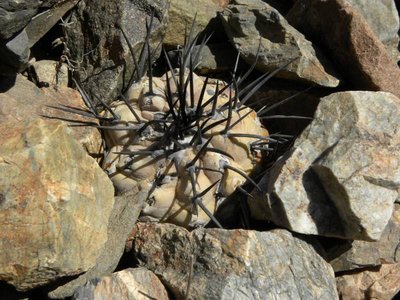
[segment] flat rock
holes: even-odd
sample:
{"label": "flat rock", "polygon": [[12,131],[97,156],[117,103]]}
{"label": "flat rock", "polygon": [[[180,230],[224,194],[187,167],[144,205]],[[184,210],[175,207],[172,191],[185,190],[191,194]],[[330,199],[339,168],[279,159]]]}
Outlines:
{"label": "flat rock", "polygon": [[[321,42],[321,45],[329,49],[329,54],[336,63],[335,65],[350,86],[354,89],[390,92],[400,98],[400,86],[398,83],[400,79],[400,70],[395,61],[386,50],[386,48],[373,31],[362,15],[345,0],[328,0],[324,1],[316,0],[300,0],[295,3],[293,7],[286,17],[290,24],[299,30],[312,40]],[[374,8],[374,14],[376,8],[368,1],[369,5]]]}
{"label": "flat rock", "polygon": [[155,274],[145,268],[130,268],[112,274],[112,275],[93,280],[77,290],[71,299],[82,300],[90,299],[94,300],[109,299],[132,300],[146,300],[150,299],[165,300],[169,299],[167,292],[165,288]]}
{"label": "flat rock", "polygon": [[[164,34],[167,18],[167,0],[159,0],[155,1],[145,0],[132,1],[128,0],[102,0],[94,2],[89,0],[83,0],[74,8],[71,18],[67,21],[71,24],[65,28],[68,48],[70,52],[70,61],[75,67],[76,73],[83,87],[97,104],[96,96],[108,103],[117,98],[128,86],[135,67],[132,55],[120,28],[126,33],[128,39],[134,50],[137,60],[139,57],[146,34],[146,18],[149,22],[153,10],[154,17],[150,42],[152,50],[156,49]],[[158,57],[159,52],[153,56]],[[161,51],[159,46],[157,51]]]}
{"label": "flat rock", "polygon": [[0,122],[0,138],[2,142],[0,148],[0,221],[2,229],[0,233],[0,279],[14,286],[21,291],[28,290],[44,285],[64,276],[74,276],[86,271],[93,267],[100,252],[107,240],[107,225],[114,202],[114,190],[111,182],[95,161],[87,154],[73,137],[65,124],[59,121],[48,121],[38,119],[31,121]]}
{"label": "flat rock", "polygon": [[25,30],[23,30],[11,38],[6,40],[0,40],[0,76],[14,76],[18,73],[22,71],[27,67],[29,59],[30,52],[29,45],[29,39],[27,34]]}
{"label": "flat rock", "polygon": [[[354,241],[350,241],[343,246],[331,248],[328,252],[328,259],[335,272],[350,271],[356,269],[379,266],[379,265],[387,263],[400,263],[400,253],[398,250],[400,246],[400,205],[396,204],[393,214],[379,241],[374,242]],[[344,248],[351,248],[345,251]]]}
{"label": "flat rock", "polygon": [[266,3],[260,0],[234,0],[232,4],[227,6],[222,15],[223,23],[226,31],[231,41],[240,52],[242,58],[250,64],[255,62],[258,49],[260,51],[256,66],[257,69],[263,72],[267,72],[274,71],[293,60],[295,60],[278,73],[276,76],[287,79],[298,80],[327,87],[335,87],[339,85],[339,80],[335,72],[330,64],[313,44],[306,39],[304,35],[291,26],[278,11]]}
{"label": "flat rock", "polygon": [[[183,228],[168,224],[139,223],[133,232],[131,240],[132,254],[138,259],[140,264],[153,271],[169,289],[177,299],[207,299],[338,299],[332,268],[315,251],[309,244],[292,236],[287,230],[274,230],[266,232],[239,230],[199,229],[189,232]],[[188,294],[186,291],[189,284]]]}
{"label": "flat rock", "polygon": [[358,300],[370,299],[389,300],[394,299],[395,295],[400,291],[400,263],[394,264],[386,264],[374,269],[365,270],[361,272],[352,274],[346,274],[342,275],[337,278],[337,284],[338,292],[341,298],[341,299]]}
{"label": "flat rock", "polygon": [[256,199],[249,199],[250,209],[254,218],[271,220],[279,225],[300,233],[336,237],[359,240],[378,240],[392,215],[394,203],[397,198],[400,184],[400,137],[398,129],[400,125],[400,100],[391,94],[383,92],[341,92],[322,98],[312,122],[297,139],[291,152],[279,160],[260,182],[264,193],[254,192]]}

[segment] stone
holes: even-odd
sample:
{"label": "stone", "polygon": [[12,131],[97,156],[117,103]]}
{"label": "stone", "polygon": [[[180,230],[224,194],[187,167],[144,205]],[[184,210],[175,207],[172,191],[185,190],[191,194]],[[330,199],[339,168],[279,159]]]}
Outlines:
{"label": "stone", "polygon": [[75,7],[69,20],[70,25],[65,27],[67,48],[70,54],[69,59],[75,66],[77,76],[83,87],[96,104],[100,102],[95,97],[101,97],[104,102],[109,103],[114,100],[129,87],[132,75],[135,68],[132,55],[120,28],[124,31],[135,52],[136,59],[139,58],[146,34],[146,19],[150,22],[151,11],[154,11],[154,16],[150,41],[152,50],[158,49],[154,55],[154,61],[162,49],[158,46],[164,34],[167,18],[167,0],[150,1],[146,0],[137,1],[123,0],[103,0],[94,2],[87,0],[83,0]]}
{"label": "stone", "polygon": [[400,86],[398,82],[400,78],[400,70],[395,62],[386,50],[385,47],[359,12],[344,0],[328,0],[324,1],[314,0],[299,0],[294,5],[286,17],[290,24],[307,36],[311,40],[320,42],[322,46],[329,50],[329,54],[336,63],[338,70],[342,75],[351,89],[361,90],[382,91],[390,92],[400,98]]}
{"label": "stone", "polygon": [[32,67],[35,74],[35,78],[38,82],[39,85],[46,86],[50,85],[58,87],[59,86],[68,87],[68,65],[64,63],[59,66],[59,62],[51,60],[41,60],[33,63]]}
{"label": "stone", "polygon": [[[217,12],[222,11],[224,7],[228,4],[229,0],[171,0],[168,12],[168,24],[163,42],[168,47],[173,48],[184,45],[185,37],[185,32],[189,32],[194,19],[195,17],[195,23],[193,31],[195,35],[203,31],[213,23],[213,19],[217,18]],[[218,30],[218,28],[214,28],[210,31]]]}
{"label": "stone", "polygon": [[395,53],[398,57],[399,55],[397,48],[399,43],[399,37],[398,32],[400,29],[399,15],[394,0],[347,0],[353,7],[359,11],[366,20],[374,32],[390,53]]}
{"label": "stone", "polygon": [[231,41],[240,52],[242,58],[250,64],[255,63],[258,49],[260,52],[257,60],[256,67],[259,71],[266,72],[271,72],[283,66],[291,61],[293,61],[276,74],[277,77],[305,82],[315,84],[326,87],[335,87],[339,85],[340,80],[327,59],[323,57],[322,53],[298,31],[290,25],[278,11],[266,3],[260,0],[236,0],[226,8],[222,14],[223,23],[226,31]]}
{"label": "stone", "polygon": [[29,46],[29,40],[26,32],[27,31],[23,30],[13,37],[9,39],[5,40],[0,40],[0,76],[15,76],[15,74],[21,72],[27,67],[30,53]]}
{"label": "stone", "polygon": [[93,280],[89,282],[84,286],[78,289],[74,294],[72,299],[81,300],[91,299],[95,300],[106,299],[135,300],[146,300],[150,299],[165,300],[169,299],[166,289],[154,273],[144,268],[129,268],[124,270],[114,273],[112,275]]}
{"label": "stone", "polygon": [[88,155],[71,135],[66,125],[60,121],[48,121],[38,119],[31,121],[13,121],[0,123],[0,138],[2,142],[0,148],[0,223],[2,229],[0,233],[0,280],[13,285],[18,291],[26,291],[49,283],[66,276],[75,276],[92,268],[107,240],[107,225],[114,202],[114,190],[111,182],[95,161]]}
{"label": "stone", "polygon": [[[373,242],[355,241],[349,242],[342,246],[335,246],[328,251],[328,260],[335,272],[349,271],[362,268],[374,267],[383,264],[400,262],[400,253],[398,250],[400,246],[400,204],[395,204],[394,212],[379,241]],[[350,247],[350,249],[346,251],[342,250],[346,247]]]}
{"label": "stone", "polygon": [[78,290],[88,282],[104,276],[108,276],[112,274],[120,261],[125,247],[125,243],[131,231],[135,224],[142,209],[145,199],[147,199],[149,190],[140,185],[138,188],[124,195],[115,197],[114,206],[109,219],[108,230],[108,239],[97,259],[94,267],[87,272],[63,285],[56,288],[48,293],[48,297],[52,299],[57,299],[70,297]]}
{"label": "stone", "polygon": [[278,160],[274,167],[269,170],[259,184],[263,192],[254,192],[255,199],[249,199],[248,203],[253,217],[257,219],[270,220],[279,225],[300,233],[357,240],[375,241],[379,239],[392,214],[394,203],[397,198],[400,184],[400,135],[397,129],[400,124],[400,100],[392,94],[383,92],[351,92],[335,93],[321,99],[313,121],[297,139],[292,150]]}
{"label": "stone", "polygon": [[[49,107],[60,105],[76,107],[84,110],[86,107],[78,91],[72,89],[67,87],[60,87],[56,90],[52,88],[46,88],[40,89],[21,75],[18,75],[10,88],[0,83],[0,89],[8,89],[6,92],[0,93],[0,122],[19,121],[17,122],[32,121],[41,118],[55,118],[69,120],[92,121],[94,120],[68,113]],[[83,126],[71,127],[72,131],[71,133],[75,138],[84,148],[89,153],[94,157],[99,157],[102,145],[101,142],[101,136],[99,132],[96,128]]]}
{"label": "stone", "polygon": [[339,295],[341,299],[358,300],[371,299],[388,300],[395,299],[394,297],[400,290],[400,263],[394,264],[386,264],[374,269],[368,269],[358,273],[352,274],[346,274],[342,275],[337,278],[337,286]]}
{"label": "stone", "polygon": [[153,271],[168,288],[176,299],[234,299],[338,299],[332,268],[315,251],[312,246],[298,238],[292,236],[290,232],[280,229],[264,232],[245,230],[228,230],[200,228],[190,232],[183,228],[169,224],[139,223],[133,232],[128,245],[132,246],[131,254],[139,260],[139,264]]}

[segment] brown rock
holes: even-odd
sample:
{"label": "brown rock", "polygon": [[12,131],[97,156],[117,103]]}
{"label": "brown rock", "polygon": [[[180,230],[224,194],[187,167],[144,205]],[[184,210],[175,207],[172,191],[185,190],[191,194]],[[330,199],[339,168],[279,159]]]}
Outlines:
{"label": "brown rock", "polygon": [[112,274],[112,275],[93,280],[89,282],[84,286],[78,289],[75,293],[72,299],[81,300],[90,299],[94,300],[109,299],[132,300],[146,300],[150,299],[165,300],[169,299],[167,292],[165,288],[155,274],[145,268],[130,268]]}
{"label": "brown rock", "polygon": [[343,0],[328,0],[324,1],[316,0],[298,0],[287,16],[288,21],[307,36],[311,36],[315,40],[321,40],[325,47],[329,49],[333,58],[337,63],[337,67],[347,79],[350,85],[357,89],[391,92],[400,98],[400,70],[393,59],[390,56],[382,43],[372,30],[364,18],[349,4]]}
{"label": "brown rock", "polygon": [[389,300],[393,298],[400,289],[400,263],[395,264],[385,264],[378,268],[366,270],[359,273],[342,275],[337,278],[337,286],[340,298],[344,300],[365,300],[363,299]]}

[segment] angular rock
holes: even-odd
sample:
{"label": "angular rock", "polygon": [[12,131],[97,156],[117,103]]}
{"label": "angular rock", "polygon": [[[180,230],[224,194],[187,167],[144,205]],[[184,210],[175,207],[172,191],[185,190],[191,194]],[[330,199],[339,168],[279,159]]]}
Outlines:
{"label": "angular rock", "polygon": [[2,229],[0,233],[0,279],[14,286],[20,291],[29,290],[48,283],[65,276],[74,276],[86,271],[94,266],[97,258],[107,239],[107,226],[114,200],[114,191],[111,181],[94,160],[90,158],[70,134],[66,125],[59,121],[46,121],[38,119],[32,121],[0,122],[0,138],[2,142],[0,148],[0,224]]}
{"label": "angular rock", "polygon": [[[328,256],[329,262],[332,266],[335,272],[349,271],[356,269],[378,266],[387,263],[400,263],[400,253],[398,250],[400,247],[400,204],[395,204],[394,212],[379,241],[374,242],[354,241],[340,247],[331,248],[328,252]],[[348,251],[343,251],[344,247],[351,247]]]}
{"label": "angular rock", "polygon": [[170,4],[168,16],[168,25],[163,42],[166,45],[172,48],[184,45],[185,37],[185,30],[188,31],[192,25],[194,17],[196,17],[195,21],[194,34],[197,34],[205,30],[207,26],[209,26],[213,19],[217,17],[217,12],[222,11],[229,1],[230,0],[172,0]]}
{"label": "angular rock", "polygon": [[320,41],[323,46],[329,49],[330,55],[336,63],[335,65],[340,72],[345,78],[348,84],[354,89],[392,92],[396,97],[400,97],[400,85],[398,84],[400,77],[400,70],[395,62],[386,50],[385,47],[359,12],[344,0],[328,0],[324,1],[316,0],[298,0],[286,17],[290,24],[298,29],[313,41]]}
{"label": "angular rock", "polygon": [[[108,103],[115,99],[127,88],[135,68],[133,59],[129,48],[119,27],[125,32],[138,60],[146,33],[146,19],[150,21],[151,11],[154,10],[154,17],[151,38],[151,47],[154,51],[162,39],[167,19],[167,0],[152,1],[148,0],[135,1],[125,0],[107,0],[95,1],[83,0],[76,6],[69,21],[71,24],[65,28],[68,48],[70,52],[70,59],[76,67],[77,74],[84,88],[96,103],[96,96],[101,98]],[[153,56],[157,57],[158,53]]]}
{"label": "angular rock", "polygon": [[94,300],[109,299],[132,300],[146,300],[150,299],[165,300],[169,299],[166,289],[155,274],[145,268],[138,268],[134,269],[130,268],[112,274],[112,275],[93,280],[77,290],[71,299],[82,300],[90,299]]}
{"label": "angular rock", "polygon": [[139,223],[133,232],[132,239],[132,252],[142,265],[153,271],[169,289],[177,299],[207,299],[338,299],[332,269],[315,251],[309,244],[292,236],[287,230],[274,230],[267,232],[263,232],[240,230],[196,229],[190,233],[185,229],[169,224],[161,224]]}
{"label": "angular rock", "polygon": [[363,271],[359,273],[342,275],[337,278],[337,286],[339,295],[341,299],[358,300],[371,299],[388,300],[395,299],[394,297],[400,290],[400,263],[395,264],[384,264],[379,268]]}
{"label": "angular rock", "polygon": [[277,224],[301,233],[361,240],[378,240],[392,215],[394,202],[397,198],[400,185],[400,133],[397,129],[400,125],[400,100],[391,94],[383,92],[343,92],[332,94],[322,99],[312,122],[296,141],[292,151],[278,162],[264,177],[260,183],[264,193],[254,192],[256,199],[249,199],[250,210],[255,218],[271,220]]}
{"label": "angular rock", "polygon": [[260,47],[260,51],[256,66],[257,69],[264,72],[269,72],[277,69],[292,60],[294,61],[275,75],[278,77],[312,83],[328,87],[335,87],[339,85],[339,80],[331,65],[315,47],[312,43],[305,39],[305,37],[288,23],[282,15],[274,8],[260,0],[236,0],[223,11],[222,17],[225,29],[231,41],[240,52],[242,58],[250,64],[253,64],[256,60],[256,54]]}
{"label": "angular rock", "polygon": [[0,76],[14,76],[18,73],[22,71],[27,67],[30,53],[29,46],[29,40],[26,32],[24,29],[13,37],[9,39],[5,40],[0,40]]}
{"label": "angular rock", "polygon": [[35,79],[39,86],[49,86],[51,85],[56,87],[61,86],[68,87],[68,66],[64,63],[59,66],[59,62],[51,60],[41,60],[33,63],[31,72],[34,72]]}
{"label": "angular rock", "polygon": [[[51,88],[47,89],[40,89],[19,74],[16,79],[11,88],[5,92],[0,94],[0,122],[8,122],[13,121],[26,122],[35,120],[44,116],[52,118],[71,119],[83,121],[89,121],[93,122],[93,119],[89,119],[76,115],[63,112],[50,107],[60,105],[71,106],[84,109],[86,107],[79,93],[75,90],[65,87],[59,87],[57,91]],[[93,157],[98,157],[101,149],[101,135],[97,129],[90,127],[71,127],[73,136]],[[0,83],[0,89],[2,90],[7,88]]]}
{"label": "angular rock", "polygon": [[108,230],[108,239],[97,259],[96,265],[87,272],[65,284],[56,288],[49,293],[48,297],[52,299],[58,299],[72,296],[77,289],[85,284],[89,281],[101,277],[110,275],[116,268],[120,260],[124,250],[126,241],[131,231],[134,226],[143,207],[145,199],[148,197],[148,189],[141,187],[139,189],[133,190],[129,193],[115,198],[114,206],[109,219]]}

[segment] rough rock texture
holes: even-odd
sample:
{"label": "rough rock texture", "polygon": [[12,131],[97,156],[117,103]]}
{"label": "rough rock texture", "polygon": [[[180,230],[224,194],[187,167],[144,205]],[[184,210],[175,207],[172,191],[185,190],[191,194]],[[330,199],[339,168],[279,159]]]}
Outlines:
{"label": "rough rock texture", "polygon": [[49,60],[41,60],[33,63],[31,68],[34,69],[29,72],[34,72],[34,78],[39,86],[49,86],[51,85],[56,87],[61,86],[68,87],[68,68],[67,64],[63,63],[63,64],[59,66],[57,61]]}
{"label": "rough rock texture", "polygon": [[196,34],[204,30],[212,21],[212,19],[217,17],[217,12],[222,10],[228,4],[229,0],[171,0],[168,15],[168,25],[163,43],[169,47],[184,46],[185,34],[185,30],[188,32],[192,24],[194,17],[196,16],[194,32]]}
{"label": "rough rock texture", "polygon": [[111,181],[94,160],[90,158],[70,134],[65,124],[59,121],[46,121],[39,119],[31,122],[26,121],[0,122],[0,138],[2,142],[0,148],[0,223],[2,229],[0,233],[0,279],[13,285],[19,290],[27,290],[43,285],[63,276],[72,276],[84,272],[93,267],[99,254],[107,239],[107,224],[114,201],[114,191]]}
{"label": "rough rock texture", "polygon": [[342,275],[337,278],[337,286],[340,297],[344,300],[361,300],[368,299],[391,300],[400,290],[400,263],[395,264],[385,264],[378,268],[364,271],[359,273]]}
{"label": "rough rock texture", "polygon": [[148,190],[141,187],[138,189],[134,190],[127,194],[115,198],[114,206],[109,219],[108,230],[108,239],[97,259],[96,265],[87,272],[69,282],[64,285],[58,287],[47,295],[53,299],[58,299],[72,296],[77,289],[89,281],[98,278],[109,275],[116,269],[124,250],[126,241],[131,231],[135,224],[142,209],[145,200],[148,196]]}
{"label": "rough rock texture", "polygon": [[183,228],[167,224],[149,224],[139,223],[132,235],[132,252],[142,265],[153,271],[169,289],[177,299],[184,299],[189,282],[188,299],[324,299],[338,299],[332,269],[315,251],[309,244],[292,236],[287,230],[276,230],[265,232],[239,230],[197,229],[190,233]]}
{"label": "rough rock texture", "polygon": [[148,0],[138,1],[122,0],[107,0],[95,1],[83,0],[77,5],[69,22],[73,22],[70,26],[66,27],[67,45],[70,51],[72,60],[83,86],[96,103],[97,99],[93,96],[101,97],[106,102],[110,102],[119,96],[122,91],[127,88],[134,69],[134,62],[128,46],[119,28],[120,26],[126,34],[135,52],[138,60],[146,32],[145,20],[150,21],[151,12],[154,8],[154,17],[151,42],[152,50],[156,48],[162,37],[166,24],[166,14],[167,0],[152,1]]}
{"label": "rough rock texture", "polygon": [[78,289],[75,293],[72,299],[81,300],[85,300],[90,299],[94,300],[109,299],[132,300],[146,300],[150,299],[165,300],[169,299],[167,292],[165,288],[157,277],[150,271],[145,268],[137,268],[135,269],[130,268],[114,273],[112,275],[103,277],[99,279],[95,279],[89,282],[84,286]]}
{"label": "rough rock texture", "polygon": [[395,51],[398,52],[397,48],[399,41],[399,37],[398,32],[400,28],[399,15],[394,0],[345,0],[348,2],[355,8],[360,12],[367,21],[373,31],[386,46],[389,52]]}
{"label": "rough rock texture", "polygon": [[330,50],[330,55],[336,63],[335,65],[353,88],[363,90],[386,91],[400,97],[400,85],[398,84],[400,77],[400,70],[396,63],[386,51],[385,47],[372,30],[365,19],[348,3],[344,0],[329,0],[325,1],[313,0],[299,0],[295,4],[287,16],[288,22],[313,40],[320,41],[320,43]]}
{"label": "rough rock texture", "polygon": [[257,62],[256,68],[261,71],[266,72],[272,71],[280,67],[296,58],[293,62],[277,74],[278,77],[304,81],[328,87],[338,87],[339,81],[329,63],[323,56],[303,35],[290,25],[285,19],[277,10],[260,0],[235,0],[232,5],[229,5],[224,11],[222,15],[225,29],[229,37],[235,46],[241,53],[241,57],[251,65],[255,62],[257,51],[260,45],[260,53]]}
{"label": "rough rock texture", "polygon": [[[399,250],[400,246],[400,204],[395,204],[394,212],[379,241],[375,242],[354,241],[344,245],[330,249],[328,252],[328,258],[330,263],[336,272],[353,270],[354,269],[377,266],[386,263],[400,263],[400,254]],[[343,251],[346,247],[351,247],[348,251]]]}
{"label": "rough rock texture", "polygon": [[293,150],[287,156],[287,161],[283,158],[265,175],[260,184],[265,193],[255,193],[257,200],[252,199],[248,201],[253,217],[271,220],[277,224],[301,233],[340,237],[348,239],[371,240],[379,239],[392,214],[394,201],[398,198],[398,191],[400,184],[400,138],[398,128],[400,124],[400,100],[391,94],[383,92],[344,92],[332,94],[322,99],[313,121],[296,141]]}
{"label": "rough rock texture", "polygon": [[27,66],[29,58],[30,53],[29,46],[29,39],[27,34],[25,30],[23,30],[12,38],[5,40],[0,40],[0,76],[15,76],[15,74],[24,70]]}
{"label": "rough rock texture", "polygon": [[[85,108],[83,101],[78,91],[64,87],[59,87],[57,92],[51,88],[46,88],[40,89],[19,74],[14,81],[8,84],[13,86],[10,89],[5,82],[0,83],[0,90],[5,92],[0,93],[0,122],[7,122],[16,121],[20,122],[27,121],[31,121],[42,117],[43,116],[86,121],[93,121],[93,120],[59,111],[47,106],[54,105],[61,105],[72,106],[80,108]],[[86,127],[73,127],[71,133],[75,138],[92,156],[97,157],[101,147],[101,136],[97,129]]]}

